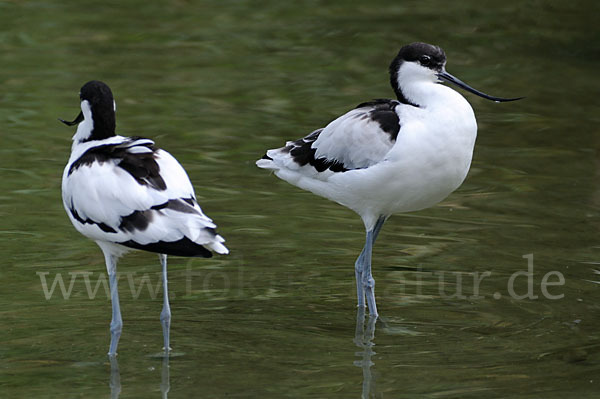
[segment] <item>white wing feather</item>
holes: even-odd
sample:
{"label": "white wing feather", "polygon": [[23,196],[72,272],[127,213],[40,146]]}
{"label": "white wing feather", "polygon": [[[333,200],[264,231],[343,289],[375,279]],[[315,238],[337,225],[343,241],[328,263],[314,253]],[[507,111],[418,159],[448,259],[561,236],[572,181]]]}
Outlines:
{"label": "white wing feather", "polygon": [[315,158],[325,158],[329,160],[336,160],[343,163],[346,168],[352,169],[366,168],[382,161],[394,144],[390,139],[390,135],[382,130],[379,123],[369,118],[369,108],[358,108],[350,111],[331,122],[324,128],[316,141],[311,146],[316,149]]}

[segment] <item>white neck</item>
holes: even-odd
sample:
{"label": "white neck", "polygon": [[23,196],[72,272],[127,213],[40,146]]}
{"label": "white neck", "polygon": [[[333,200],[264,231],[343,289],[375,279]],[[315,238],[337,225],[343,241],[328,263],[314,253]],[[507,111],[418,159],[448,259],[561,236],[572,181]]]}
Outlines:
{"label": "white neck", "polygon": [[435,95],[437,76],[435,76],[434,72],[419,65],[413,62],[405,62],[399,68],[397,76],[397,84],[405,98],[412,103],[426,107],[431,97]]}
{"label": "white neck", "polygon": [[398,84],[407,100],[424,108],[430,108],[439,105],[443,107],[459,107],[457,109],[472,110],[465,98],[459,93],[451,88],[442,84],[438,83],[438,79],[434,72],[426,69],[413,63],[405,63],[400,69],[398,73]]}

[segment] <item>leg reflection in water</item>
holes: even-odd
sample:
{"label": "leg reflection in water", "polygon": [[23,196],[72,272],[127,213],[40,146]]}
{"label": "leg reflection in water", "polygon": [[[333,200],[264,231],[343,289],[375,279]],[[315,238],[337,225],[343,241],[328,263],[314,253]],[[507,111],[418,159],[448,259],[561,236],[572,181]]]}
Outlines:
{"label": "leg reflection in water", "polygon": [[169,360],[169,356],[164,356],[162,361],[161,382],[160,388],[161,394],[162,399],[167,399],[170,388],[170,381]]}
{"label": "leg reflection in water", "polygon": [[[120,373],[117,358],[116,356],[109,356],[111,369],[110,380],[109,384],[111,391],[111,399],[118,399],[120,395],[121,391]],[[163,399],[167,399],[170,388],[170,381],[169,360],[169,356],[162,356],[162,360],[161,381],[160,385],[161,397]]]}
{"label": "leg reflection in water", "polygon": [[111,369],[110,380],[109,384],[111,391],[111,399],[118,399],[121,392],[120,373],[118,363],[116,356],[109,356],[110,363]]}
{"label": "leg reflection in water", "polygon": [[354,362],[354,366],[361,367],[363,372],[362,399],[375,398],[381,397],[376,393],[375,382],[375,378],[373,377],[371,367],[375,365],[370,358],[377,353],[372,350],[375,345],[373,341],[375,336],[375,328],[377,317],[370,315],[365,324],[365,307],[358,307],[354,343],[362,350],[354,353],[362,359]]}

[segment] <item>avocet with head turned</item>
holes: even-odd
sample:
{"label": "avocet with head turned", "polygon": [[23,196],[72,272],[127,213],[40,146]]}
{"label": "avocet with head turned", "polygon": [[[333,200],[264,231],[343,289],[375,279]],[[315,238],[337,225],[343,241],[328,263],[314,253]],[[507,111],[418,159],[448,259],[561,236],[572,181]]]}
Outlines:
{"label": "avocet with head turned", "polygon": [[71,155],[63,174],[62,183],[63,204],[72,223],[78,231],[98,244],[104,253],[109,279],[112,305],[111,340],[108,355],[115,356],[122,329],[122,320],[120,311],[116,271],[118,258],[130,249],[144,250],[158,253],[161,264],[164,299],[160,320],[162,325],[165,351],[169,353],[169,338],[171,315],[168,297],[167,276],[167,255],[198,257],[212,257],[212,251],[221,254],[228,254],[228,249],[223,245],[224,239],[214,231],[216,226],[202,211],[196,199],[194,190],[184,169],[172,155],[156,146],[152,140],[138,137],[124,137],[115,134],[115,104],[111,90],[105,83],[98,81],[89,81],[80,90],[81,112],[73,122],[61,121],[70,126],[78,124],[73,140]]}
{"label": "avocet with head turned", "polygon": [[435,205],[461,185],[469,170],[477,131],[475,116],[469,103],[457,92],[439,83],[446,81],[487,99],[499,102],[518,100],[490,96],[474,89],[445,71],[446,55],[440,47],[424,43],[413,43],[402,47],[390,66],[390,80],[397,99],[379,99],[363,103],[320,129],[299,140],[287,142],[284,147],[270,150],[256,163],[259,167],[271,170],[280,178],[294,185],[344,205],[360,214],[366,229],[366,243],[355,264],[358,306],[364,307],[366,298],[370,314],[374,316],[378,315],[374,293],[374,281],[371,271],[371,256],[373,244],[386,219],[394,213],[415,211]]}

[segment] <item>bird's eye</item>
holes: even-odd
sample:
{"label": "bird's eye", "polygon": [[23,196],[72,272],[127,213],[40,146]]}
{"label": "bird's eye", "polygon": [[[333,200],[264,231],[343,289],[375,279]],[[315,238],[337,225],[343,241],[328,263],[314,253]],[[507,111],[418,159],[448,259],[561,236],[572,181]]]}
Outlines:
{"label": "bird's eye", "polygon": [[425,66],[429,66],[431,63],[431,57],[427,55],[423,55],[419,57],[419,61],[421,65]]}

